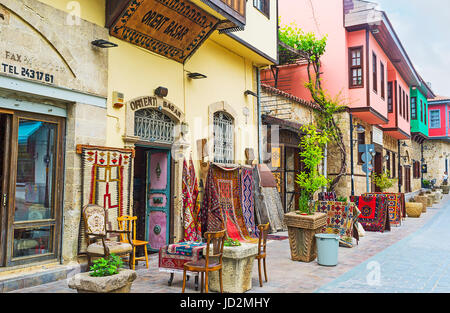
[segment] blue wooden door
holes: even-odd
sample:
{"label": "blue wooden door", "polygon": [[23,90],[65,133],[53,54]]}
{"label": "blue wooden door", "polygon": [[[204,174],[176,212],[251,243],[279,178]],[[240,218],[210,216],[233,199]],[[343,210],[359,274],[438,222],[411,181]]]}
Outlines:
{"label": "blue wooden door", "polygon": [[147,167],[146,198],[146,239],[149,243],[147,248],[151,251],[159,251],[159,249],[169,243],[170,221],[170,205],[171,201],[170,192],[170,171],[171,157],[170,150],[152,149],[147,152]]}

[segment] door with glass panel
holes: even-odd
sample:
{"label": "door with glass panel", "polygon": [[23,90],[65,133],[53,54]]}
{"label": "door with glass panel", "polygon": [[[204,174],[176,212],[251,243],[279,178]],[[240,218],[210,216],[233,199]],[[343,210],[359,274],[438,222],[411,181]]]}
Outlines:
{"label": "door with glass panel", "polygon": [[60,227],[63,179],[62,168],[64,120],[56,117],[20,112],[14,112],[11,117],[10,136],[8,151],[9,176],[6,183],[7,187],[2,197],[4,206],[2,218],[2,223],[6,229],[2,238],[3,244],[3,266],[11,266],[57,258],[60,239]]}

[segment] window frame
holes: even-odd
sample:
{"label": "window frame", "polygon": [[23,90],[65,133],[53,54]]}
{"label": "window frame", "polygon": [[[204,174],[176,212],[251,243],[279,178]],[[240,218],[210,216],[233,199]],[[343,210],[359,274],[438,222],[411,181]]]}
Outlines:
{"label": "window frame", "polygon": [[377,94],[378,92],[378,59],[376,54],[374,53],[376,52],[372,52],[372,71],[373,87],[372,85],[373,91]]}
{"label": "window frame", "polygon": [[385,99],[385,67],[383,62],[381,60],[380,63],[380,74],[381,92],[381,97],[384,101]]}
{"label": "window frame", "polygon": [[[235,148],[236,140],[235,135],[236,127],[236,123],[235,119],[232,115],[225,111],[216,111],[213,115],[213,158],[214,162],[225,164],[233,164],[235,161],[235,155],[236,151]],[[230,149],[231,151],[230,155],[231,159],[230,160],[226,159],[226,154],[223,148],[221,156],[218,154],[216,148],[216,143],[217,139],[225,139],[225,133],[222,133],[222,138],[216,138],[216,126],[218,127],[222,126],[216,124],[216,116],[221,114],[227,117],[230,122],[229,124],[232,129],[231,140],[228,144],[230,145]],[[226,140],[221,143],[225,146]]]}
{"label": "window frame", "polygon": [[393,106],[394,102],[393,95],[393,82],[388,82],[387,87],[387,101],[388,113],[393,113]]}
{"label": "window frame", "polygon": [[[348,65],[349,75],[349,87],[350,89],[357,88],[364,88],[364,59],[363,50],[364,52],[363,46],[357,46],[355,47],[350,47],[348,50],[348,55],[349,61]],[[361,80],[360,78],[361,83],[359,84],[354,85],[353,82],[353,70],[357,69],[356,70],[360,69],[361,71]],[[359,53],[360,64],[355,66],[351,65],[353,64],[352,59],[353,61],[352,53],[353,51],[357,51],[359,50],[360,55]]]}
{"label": "window frame", "polygon": [[[253,5],[258,11],[264,15],[269,19],[270,19],[270,0],[253,0]],[[256,3],[262,3],[264,6],[264,8],[262,9],[256,5],[258,4]]]}
{"label": "window frame", "polygon": [[[442,125],[441,116],[441,110],[439,109],[432,109],[434,110],[430,110],[429,115],[430,120],[429,127],[431,129],[440,129]],[[434,112],[438,112],[439,122],[439,127],[433,127],[432,122],[432,113]]]}
{"label": "window frame", "polygon": [[417,120],[417,97],[411,97],[411,120]]}
{"label": "window frame", "polygon": [[399,103],[398,108],[399,106],[399,110],[398,114],[401,116],[403,116],[403,112],[402,111],[403,107],[402,98],[402,89],[400,85],[398,85],[398,93]]}

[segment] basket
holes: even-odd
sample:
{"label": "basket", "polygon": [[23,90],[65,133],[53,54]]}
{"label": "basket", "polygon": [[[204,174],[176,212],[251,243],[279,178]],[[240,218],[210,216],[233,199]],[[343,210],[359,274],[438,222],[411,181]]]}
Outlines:
{"label": "basket", "polygon": [[285,214],[284,219],[286,226],[291,227],[307,229],[316,229],[326,225],[327,221],[327,215],[324,213],[319,213],[317,212],[312,215],[301,215],[294,212],[289,213]]}
{"label": "basket", "polygon": [[423,206],[423,204],[421,203],[411,202],[407,202],[406,205],[406,212],[408,216],[408,217],[415,218],[419,218],[422,212]]}
{"label": "basket", "polygon": [[422,203],[423,207],[422,209],[422,213],[426,213],[427,211],[428,201],[426,196],[417,196],[414,198],[415,202]]}

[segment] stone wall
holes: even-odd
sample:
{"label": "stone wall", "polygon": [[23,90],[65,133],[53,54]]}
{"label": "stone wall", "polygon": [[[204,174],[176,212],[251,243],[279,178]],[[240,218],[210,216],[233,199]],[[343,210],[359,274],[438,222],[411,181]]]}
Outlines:
{"label": "stone wall", "polygon": [[[36,0],[2,0],[0,6],[0,64],[8,64],[0,68],[0,75],[13,79],[19,79],[34,83],[37,90],[41,84],[51,88],[52,92],[46,95],[34,96],[26,93],[27,101],[39,103],[47,103],[66,108],[67,114],[66,123],[63,220],[62,257],[65,263],[77,260],[77,249],[81,207],[81,157],[75,153],[77,144],[96,145],[106,145],[106,99],[108,91],[108,51],[91,45],[92,40],[108,38],[108,29],[77,18],[77,23],[70,23],[74,20],[66,13]],[[58,96],[66,90],[78,93],[80,98],[93,95],[105,98],[105,107],[57,100]],[[26,95],[16,91],[12,96],[18,100]]]}
{"label": "stone wall", "polygon": [[441,140],[429,140],[424,142],[424,154],[425,164],[427,164],[427,173],[424,173],[424,179],[429,180],[436,179],[438,186],[442,183],[443,176],[445,169],[445,165],[446,159],[445,154],[447,154],[447,160],[448,168],[450,168],[450,142]]}

